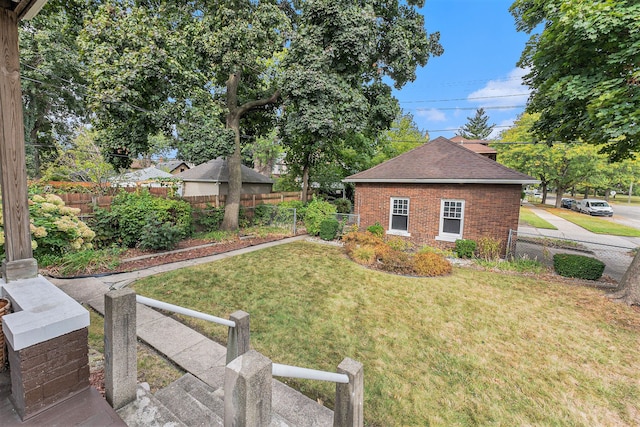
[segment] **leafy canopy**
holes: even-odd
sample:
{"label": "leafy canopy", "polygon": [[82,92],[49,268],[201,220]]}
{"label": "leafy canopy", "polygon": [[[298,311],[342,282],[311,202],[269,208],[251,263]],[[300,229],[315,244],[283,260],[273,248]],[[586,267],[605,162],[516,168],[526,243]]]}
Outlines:
{"label": "leafy canopy", "polygon": [[509,9],[515,18],[518,30],[532,33],[518,65],[530,70],[524,81],[533,89],[526,111],[541,114],[532,129],[533,135],[544,141],[581,141],[599,145],[613,160],[632,156],[640,147],[640,11],[640,3],[634,0],[516,0]]}

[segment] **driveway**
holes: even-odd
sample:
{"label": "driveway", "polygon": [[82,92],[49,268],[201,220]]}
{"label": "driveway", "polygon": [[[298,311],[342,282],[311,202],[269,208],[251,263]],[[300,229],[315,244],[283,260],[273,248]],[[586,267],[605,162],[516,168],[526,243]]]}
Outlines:
{"label": "driveway", "polygon": [[[532,205],[527,205],[535,214],[555,226],[557,230],[540,229],[532,227],[520,226],[517,233],[521,236],[534,236],[577,241],[592,252],[594,256],[606,264],[604,273],[617,281],[621,280],[632,259],[630,251],[640,245],[640,238],[596,234],[552,214],[545,210]],[[546,249],[537,245],[521,245],[517,250],[517,254],[526,253],[530,256],[537,256],[539,260],[548,260],[549,256],[546,252],[553,254],[558,252],[569,253],[574,251],[562,249]]]}

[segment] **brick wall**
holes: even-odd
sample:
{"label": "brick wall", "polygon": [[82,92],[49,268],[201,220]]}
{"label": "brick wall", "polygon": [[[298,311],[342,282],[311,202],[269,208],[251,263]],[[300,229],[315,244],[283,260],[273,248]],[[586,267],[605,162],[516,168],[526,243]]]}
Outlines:
{"label": "brick wall", "polygon": [[9,344],[8,356],[11,369],[11,376],[12,390],[11,398],[16,409],[23,420],[30,418],[45,409],[89,387],[88,340],[88,329],[84,328],[15,352]]}
{"label": "brick wall", "polygon": [[522,185],[455,184],[393,184],[359,183],[356,186],[354,212],[360,215],[361,229],[379,222],[387,231],[389,227],[390,203],[391,197],[410,198],[408,231],[412,236],[407,238],[418,244],[446,248],[454,247],[454,243],[435,240],[439,232],[441,199],[465,200],[463,238],[477,240],[482,237],[490,237],[501,240],[504,248],[508,238],[509,229],[517,229]]}

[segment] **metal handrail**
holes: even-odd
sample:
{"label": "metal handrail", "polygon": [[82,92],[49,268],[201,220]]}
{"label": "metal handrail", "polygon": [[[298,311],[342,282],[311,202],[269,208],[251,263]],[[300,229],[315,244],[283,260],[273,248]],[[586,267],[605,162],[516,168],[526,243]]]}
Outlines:
{"label": "metal handrail", "polygon": [[171,304],[145,297],[136,294],[136,300],[137,302],[148,306],[181,314],[204,320],[234,328],[236,327],[236,323],[230,320],[225,319],[203,313]]}
{"label": "metal handrail", "polygon": [[272,375],[275,376],[304,379],[326,381],[348,384],[349,382],[349,378],[346,374],[342,374],[311,369],[273,363],[272,366]]}

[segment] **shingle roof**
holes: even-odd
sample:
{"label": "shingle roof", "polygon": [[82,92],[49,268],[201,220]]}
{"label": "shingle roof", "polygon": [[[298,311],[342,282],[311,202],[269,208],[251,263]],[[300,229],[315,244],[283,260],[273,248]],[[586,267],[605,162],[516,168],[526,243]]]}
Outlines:
{"label": "shingle roof", "polygon": [[502,165],[497,162],[467,149],[462,146],[443,137],[439,137],[412,150],[378,165],[372,168],[345,178],[343,182],[384,182],[407,183],[484,183],[507,184],[532,184],[539,183],[536,179]]}
{"label": "shingle roof", "polygon": [[172,161],[160,162],[155,166],[159,169],[164,170],[171,172],[183,164],[187,166],[187,168],[189,167],[186,163],[180,160],[174,160]]}
{"label": "shingle roof", "polygon": [[[229,177],[229,173],[226,159],[217,158],[175,175],[175,177],[181,178],[185,181],[216,182],[228,182]],[[274,182],[271,179],[243,165],[241,166],[242,176],[242,182],[247,183],[260,183],[271,184]]]}
{"label": "shingle roof", "polygon": [[153,167],[149,167],[147,168],[138,170],[120,175],[112,179],[112,181],[121,182],[137,182],[149,180],[156,178],[174,178],[171,174]]}
{"label": "shingle roof", "polygon": [[478,143],[470,143],[464,142],[466,143],[459,144],[463,147],[476,153],[483,154],[497,154],[496,150],[484,144]]}

